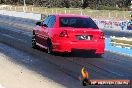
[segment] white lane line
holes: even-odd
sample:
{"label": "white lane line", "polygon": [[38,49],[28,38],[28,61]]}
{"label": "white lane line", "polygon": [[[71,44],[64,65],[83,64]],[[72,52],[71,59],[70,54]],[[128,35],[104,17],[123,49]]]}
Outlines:
{"label": "white lane line", "polygon": [[0,83],[0,88],[6,88],[4,87],[3,87]]}

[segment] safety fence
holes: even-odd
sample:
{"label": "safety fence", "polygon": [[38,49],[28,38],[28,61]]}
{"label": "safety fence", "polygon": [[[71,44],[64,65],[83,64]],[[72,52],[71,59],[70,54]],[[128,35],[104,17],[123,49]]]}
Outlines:
{"label": "safety fence", "polygon": [[77,14],[89,16],[95,19],[99,19],[104,20],[108,19],[111,20],[117,20],[115,21],[120,20],[128,20],[130,15],[130,11],[125,11],[109,10],[95,10],[87,9],[71,8],[50,8],[40,7],[28,6],[24,7],[22,6],[4,5],[0,5],[0,10],[6,10],[10,11],[25,12],[34,13],[47,14],[45,15],[52,14],[61,14],[59,13],[63,14],[61,13],[68,14]]}

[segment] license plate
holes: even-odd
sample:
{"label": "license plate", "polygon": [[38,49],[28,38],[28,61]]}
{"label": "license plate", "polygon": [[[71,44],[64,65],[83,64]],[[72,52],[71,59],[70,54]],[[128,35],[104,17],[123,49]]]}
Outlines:
{"label": "license plate", "polygon": [[78,41],[79,40],[91,40],[93,38],[90,36],[84,35],[80,35],[76,37]]}

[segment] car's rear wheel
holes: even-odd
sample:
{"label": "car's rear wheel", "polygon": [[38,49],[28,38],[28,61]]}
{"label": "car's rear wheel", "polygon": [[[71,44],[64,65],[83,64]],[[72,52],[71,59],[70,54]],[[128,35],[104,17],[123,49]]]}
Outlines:
{"label": "car's rear wheel", "polygon": [[102,54],[96,54],[97,57],[100,58],[102,57]]}
{"label": "car's rear wheel", "polygon": [[52,53],[52,47],[53,49],[52,43],[50,39],[47,40],[47,46],[48,44],[47,49],[47,53],[50,54]]}
{"label": "car's rear wheel", "polygon": [[32,48],[36,49],[37,48],[35,36],[34,34],[32,37]]}

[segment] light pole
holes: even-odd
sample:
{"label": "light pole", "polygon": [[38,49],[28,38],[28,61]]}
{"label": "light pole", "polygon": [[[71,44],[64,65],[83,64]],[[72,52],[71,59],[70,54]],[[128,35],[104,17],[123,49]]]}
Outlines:
{"label": "light pole", "polygon": [[132,0],[131,0],[130,7],[130,20],[132,20]]}
{"label": "light pole", "polygon": [[130,7],[130,17],[132,14],[132,0],[131,1],[129,9]]}
{"label": "light pole", "polygon": [[26,4],[25,0],[23,0],[24,4],[24,6],[23,11],[26,12]]}
{"label": "light pole", "polygon": [[82,2],[81,13],[79,14],[83,15],[83,11],[82,10],[84,1],[82,0]]}
{"label": "light pole", "polygon": [[82,0],[82,5],[83,7],[84,0]]}

